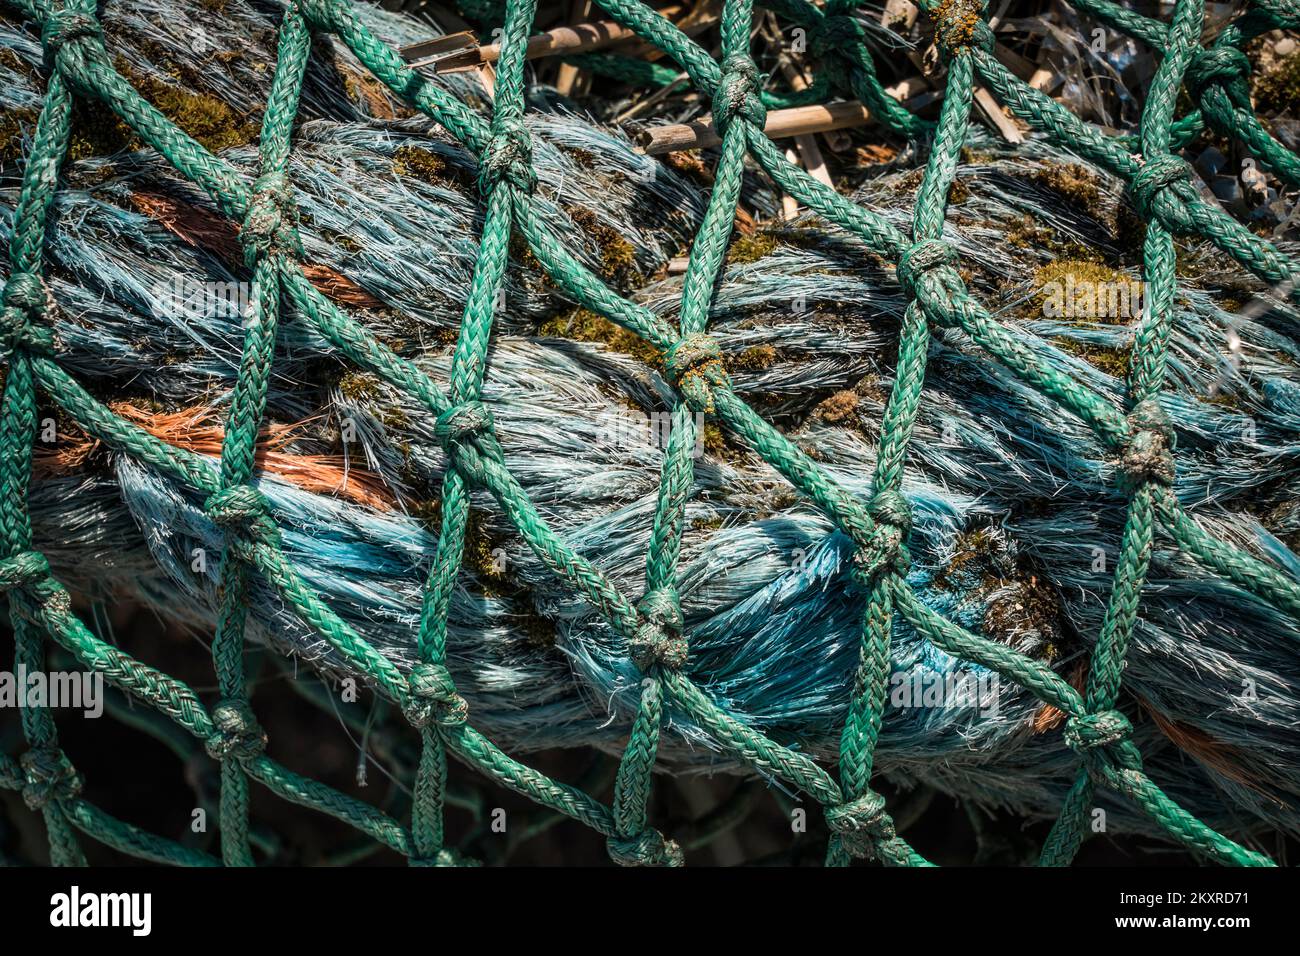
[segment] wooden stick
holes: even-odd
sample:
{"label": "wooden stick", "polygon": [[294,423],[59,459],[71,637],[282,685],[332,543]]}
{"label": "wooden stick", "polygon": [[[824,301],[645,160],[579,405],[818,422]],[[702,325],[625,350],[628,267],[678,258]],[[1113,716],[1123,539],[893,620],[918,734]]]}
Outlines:
{"label": "wooden stick", "polygon": [[[833,183],[814,134],[800,134],[794,139],[805,170],[816,179],[825,185],[833,188]],[[807,89],[808,82],[800,71],[788,59],[782,58],[781,67],[792,89],[797,92]],[[797,204],[793,213],[788,212],[786,219],[793,219],[797,211]]]}
{"label": "wooden stick", "polygon": [[[764,130],[771,140],[866,125],[871,119],[869,111],[858,102],[839,102],[823,105],[813,105],[769,112]],[[672,151],[703,148],[719,145],[722,141],[714,127],[711,115],[689,123],[664,125],[643,130],[635,134],[635,140],[640,151],[648,155],[658,155]]]}
{"label": "wooden stick", "polygon": [[1007,143],[1018,144],[1024,142],[1024,135],[1016,125],[1003,111],[999,103],[985,87],[979,86],[974,91],[974,102]]}
{"label": "wooden stick", "polygon": [[[400,52],[411,68],[430,66],[439,74],[467,71],[498,60],[500,56],[500,44],[488,44],[480,46],[472,33],[460,33],[427,40],[401,48]],[[637,36],[634,31],[612,21],[597,21],[561,27],[528,38],[525,59],[530,60],[559,55],[568,55],[600,49]],[[682,12],[682,7],[672,6],[658,12],[670,18]]]}
{"label": "wooden stick", "polygon": [[[787,221],[793,221],[799,215],[799,206],[797,200],[787,192],[782,191],[781,197],[782,203],[782,218]],[[784,157],[795,166],[800,166],[800,152],[794,148],[786,148]],[[796,143],[809,137],[805,134],[796,139]]]}
{"label": "wooden stick", "polygon": [[[560,63],[557,70],[555,82],[556,91],[563,96],[571,96],[579,82],[582,72],[576,67],[569,63]],[[570,17],[572,21],[583,22],[589,20],[592,14],[592,0],[572,0],[570,7]],[[586,86],[585,82],[581,85]]]}

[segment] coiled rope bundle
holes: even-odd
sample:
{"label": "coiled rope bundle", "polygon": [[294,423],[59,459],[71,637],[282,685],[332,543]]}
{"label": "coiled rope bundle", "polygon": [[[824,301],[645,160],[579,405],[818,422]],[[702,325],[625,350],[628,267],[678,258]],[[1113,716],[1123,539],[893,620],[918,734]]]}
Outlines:
{"label": "coiled rope bundle", "polygon": [[[443,834],[447,754],[604,835],[618,863],[676,864],[683,853],[647,819],[653,769],[678,731],[824,805],[833,864],[868,855],[896,865],[927,862],[900,837],[872,779],[887,742],[887,698],[898,628],[928,650],[1002,676],[1057,713],[1071,783],[1041,862],[1068,863],[1082,842],[1097,787],[1113,790],[1194,851],[1228,864],[1269,862],[1191,815],[1146,766],[1133,719],[1119,709],[1121,681],[1157,539],[1259,601],[1256,630],[1293,638],[1300,592],[1281,545],[1274,563],[1192,518],[1179,491],[1179,433],[1192,417],[1165,401],[1176,329],[1174,235],[1200,235],[1284,296],[1296,297],[1293,260],[1201,198],[1173,150],[1206,123],[1237,138],[1285,178],[1295,161],[1240,102],[1237,46],[1260,31],[1294,24],[1282,11],[1260,3],[1202,49],[1200,4],[1181,0],[1168,27],[1100,2],[1084,4],[1094,16],[1164,50],[1136,142],[1107,138],[1010,75],[990,53],[991,35],[975,4],[943,3],[934,12],[948,69],[942,115],[934,131],[883,94],[859,32],[842,28],[848,4],[776,3],[777,12],[820,36],[834,75],[899,134],[934,137],[908,235],[886,216],[824,187],[791,166],[762,133],[765,109],[748,49],[752,9],[740,0],[724,4],[721,65],[642,3],[608,0],[605,12],[669,54],[711,100],[723,141],[708,203],[689,217],[696,232],[673,318],[619,293],[563,241],[565,213],[543,195],[545,164],[524,110],[523,53],[534,5],[508,3],[491,122],[450,92],[408,69],[345,2],[294,2],[284,14],[255,167],[245,171],[184,133],[124,82],[109,58],[92,2],[24,5],[24,16],[39,23],[49,77],[12,220],[3,328],[9,353],[0,426],[7,446],[0,481],[0,524],[7,552],[0,574],[10,599],[19,659],[38,668],[48,640],[179,723],[220,763],[223,862],[252,863],[247,811],[249,778],[287,799],[333,815],[424,865],[462,862]],[[217,467],[99,402],[60,361],[50,316],[45,241],[76,95],[104,104],[236,224],[241,262],[253,277],[253,311],[242,329]],[[1058,427],[1096,444],[1096,466],[1062,451],[1061,463],[1111,483],[1120,500],[1119,553],[1081,691],[1042,659],[922,600],[917,562],[943,510],[905,486],[905,466],[921,417],[933,339],[960,333],[997,362],[1018,400],[1063,415]],[[292,136],[313,31],[334,36],[394,95],[438,123],[475,160],[483,220],[453,352],[445,363],[411,360],[321,291],[291,183]],[[1122,182],[1147,224],[1142,260],[1151,298],[1136,330],[1125,388],[1036,347],[992,317],[957,271],[963,258],[943,230],[959,162],[976,77],[1020,118]],[[873,469],[860,480],[833,467],[835,433],[813,454],[751,408],[723,336],[708,334],[747,155],[783,189],[897,269],[901,305],[897,363],[880,412]],[[324,600],[289,529],[291,496],[255,477],[258,436],[275,382],[282,311],[332,355],[346,357],[396,395],[438,459],[438,528],[406,654],[392,652],[336,602]],[[539,476],[522,474],[485,388],[488,369],[515,363],[520,384],[541,361],[593,378],[625,378],[624,392],[650,388],[613,361],[550,355],[499,338],[522,291],[506,285],[512,231],[562,295],[646,341],[660,356],[673,420],[649,507],[617,517],[642,522],[645,573],[636,593],[581,548],[584,527],[561,536],[563,499],[538,507]],[[852,686],[809,709],[834,712],[840,732],[830,745],[803,726],[745,713],[741,667],[731,674],[708,643],[744,620],[692,628],[683,558],[700,478],[721,488],[743,470],[695,460],[702,420],[717,425],[814,506],[803,540],[821,542],[798,590],[836,582],[834,612],[852,623]],[[33,534],[28,502],[39,387],[89,436],[119,453],[123,495],[152,499],[165,524],[217,543],[215,663],[221,698],[209,709],[189,687],[98,638],[78,619]],[[527,741],[504,717],[487,735],[453,654],[453,623],[472,633],[457,585],[470,527],[470,500],[492,502],[531,552],[523,576],[560,582],[586,601],[574,632],[567,652],[593,689],[619,691],[627,721],[574,723],[574,739],[621,750],[612,807],[532,770],[500,749],[496,735]],[[421,742],[409,823],[294,773],[272,758],[250,701],[243,652],[250,614],[271,596],[335,671],[360,674],[405,715]],[[144,858],[206,864],[214,859],[111,818],[86,801],[48,715],[34,710],[24,724],[29,753],[0,763],[0,779],[43,813],[55,862],[79,862],[78,831]],[[1174,123],[1174,103],[1185,77],[1202,108]],[[374,401],[353,389],[361,420]],[[518,715],[520,724],[545,719],[540,709]],[[640,229],[642,253],[658,241]],[[771,593],[751,613],[771,613]],[[838,759],[834,777],[817,757]]]}

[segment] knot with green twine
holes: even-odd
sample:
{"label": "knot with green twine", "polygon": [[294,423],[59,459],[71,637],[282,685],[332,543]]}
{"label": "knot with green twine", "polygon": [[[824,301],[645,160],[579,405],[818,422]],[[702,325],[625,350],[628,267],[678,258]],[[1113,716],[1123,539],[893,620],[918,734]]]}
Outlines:
{"label": "knot with green twine", "polygon": [[53,330],[40,322],[47,305],[46,291],[39,277],[30,273],[21,272],[13,275],[4,289],[3,309],[0,313],[0,342],[7,354],[19,349],[42,354],[51,354],[54,346]]}
{"label": "knot with green twine", "polygon": [[1167,487],[1173,484],[1175,476],[1175,464],[1173,454],[1175,434],[1163,410],[1153,399],[1138,403],[1128,417],[1130,435],[1121,452],[1118,467],[1121,486],[1131,494],[1148,481]]}
{"label": "knot with green twine", "polygon": [[762,77],[749,54],[740,53],[728,55],[721,64],[721,76],[712,100],[712,114],[714,126],[720,134],[725,136],[726,130],[732,120],[738,116],[752,123],[761,131],[765,126],[767,110],[761,99]]}
{"label": "knot with green twine", "polygon": [[287,176],[282,172],[272,172],[259,177],[254,184],[254,189],[238,236],[243,247],[246,265],[252,269],[260,257],[273,254],[284,255],[297,259],[303,257],[303,247],[298,233],[296,209]]}
{"label": "knot with green twine", "polygon": [[1189,91],[1199,100],[1211,84],[1221,85],[1237,105],[1249,106],[1249,90],[1246,82],[1252,72],[1249,57],[1239,48],[1224,45],[1200,50],[1192,59],[1184,78]]}
{"label": "knot with green twine", "polygon": [[40,582],[46,579],[51,573],[50,565],[44,555],[36,551],[26,550],[0,560],[0,593],[7,593],[15,589],[31,589]]}
{"label": "knot with green twine", "polygon": [[467,720],[469,709],[467,701],[456,691],[451,674],[443,663],[421,662],[413,667],[407,677],[412,697],[403,707],[404,716],[413,727],[421,729],[433,722],[446,727],[462,726]]}
{"label": "knot with green twine", "polygon": [[910,502],[898,491],[887,490],[880,493],[872,500],[869,511],[877,523],[854,553],[851,574],[854,580],[862,586],[870,588],[881,573],[891,571],[906,575],[910,565],[910,554],[905,546],[913,525]]}
{"label": "knot with green twine", "polygon": [[718,343],[710,336],[703,333],[693,333],[684,337],[668,349],[664,356],[664,367],[669,380],[678,388],[687,404],[696,412],[711,414],[715,411],[714,387],[730,388],[730,382]]}
{"label": "knot with green twine", "polygon": [[926,239],[915,243],[902,252],[899,258],[896,269],[897,281],[909,298],[920,300],[922,291],[929,279],[938,277],[932,274],[940,268],[956,266],[957,260],[956,253],[947,243],[939,239]]}
{"label": "knot with green twine", "polygon": [[451,406],[439,414],[435,422],[434,433],[441,447],[450,454],[457,445],[485,434],[493,427],[494,422],[490,410],[480,401],[472,400]]}
{"label": "knot with green twine", "polygon": [[214,731],[205,742],[205,750],[212,759],[223,761],[231,757],[241,762],[259,757],[265,750],[268,742],[267,734],[256,719],[247,700],[227,699],[218,703],[211,713]]}
{"label": "knot with green twine", "polygon": [[96,17],[89,14],[67,9],[65,5],[61,5],[49,14],[42,27],[41,40],[47,63],[53,67],[60,51],[66,47],[75,48],[84,44],[88,40],[92,40],[95,47],[102,45],[104,38],[102,28]]}
{"label": "knot with green twine", "polygon": [[995,44],[995,38],[987,23],[982,19],[983,3],[979,0],[944,0],[932,13],[935,24],[935,44],[944,63],[971,46],[991,53]]}
{"label": "knot with green twine", "polygon": [[466,449],[480,453],[499,462],[501,458],[499,446],[492,431],[494,420],[489,409],[481,401],[472,400],[451,406],[438,415],[434,427],[435,438],[467,480],[476,485],[484,485],[488,481],[479,457],[464,454]]}
{"label": "knot with green twine", "polygon": [[1190,234],[1196,230],[1187,205],[1197,199],[1196,190],[1191,181],[1192,169],[1186,161],[1171,154],[1148,160],[1134,175],[1128,187],[1128,193],[1137,212],[1147,220],[1158,219],[1170,232],[1180,235]]}
{"label": "knot with green twine", "polygon": [[26,550],[0,560],[0,595],[21,588],[44,607],[62,613],[69,611],[71,607],[71,598],[53,577],[49,562],[40,552]]}
{"label": "knot with green twine", "polygon": [[1125,741],[1131,737],[1133,729],[1132,724],[1124,714],[1116,710],[1104,710],[1071,718],[1066,722],[1063,732],[1064,741],[1072,750],[1082,755],[1090,751]]}
{"label": "knot with green twine", "polygon": [[481,866],[481,862],[452,848],[442,848],[431,857],[410,857],[408,861],[411,867],[447,868],[458,867],[476,867]]}
{"label": "knot with green twine", "polygon": [[633,661],[642,672],[648,672],[657,665],[677,670],[685,664],[689,653],[688,643],[682,632],[684,620],[676,590],[668,587],[649,590],[637,606],[642,620],[629,644],[629,653]]}
{"label": "knot with green twine", "polygon": [[204,510],[209,519],[220,528],[237,531],[247,536],[269,543],[278,542],[279,534],[271,515],[269,505],[264,495],[252,486],[240,484],[222,489],[209,496],[204,503]]}
{"label": "knot with green twine", "polygon": [[20,756],[19,763],[24,773],[22,797],[29,809],[38,810],[53,802],[77,797],[82,790],[83,780],[62,750],[56,746],[47,745],[33,748]]}
{"label": "knot with green twine", "polygon": [[1122,712],[1112,709],[1103,710],[1070,718],[1063,729],[1063,738],[1068,747],[1081,757],[1089,773],[1095,778],[1104,780],[1103,767],[1116,764],[1124,770],[1142,771],[1142,761],[1140,751],[1131,741],[1133,729],[1131,722]]}
{"label": "knot with green twine", "polygon": [[851,800],[827,807],[824,814],[827,824],[832,833],[838,836],[845,850],[854,857],[869,858],[873,856],[875,845],[896,839],[894,824],[887,812],[885,798],[869,789],[861,795]]}
{"label": "knot with green twine", "polygon": [[675,867],[683,865],[684,855],[679,845],[674,841],[665,837],[655,829],[647,827],[632,837],[612,836],[607,839],[607,851],[614,862],[622,866]]}
{"label": "knot with green twine", "polygon": [[537,180],[532,161],[531,138],[521,117],[505,116],[496,121],[481,158],[479,172],[479,188],[486,196],[498,182],[506,181],[525,193],[530,193],[536,188]]}

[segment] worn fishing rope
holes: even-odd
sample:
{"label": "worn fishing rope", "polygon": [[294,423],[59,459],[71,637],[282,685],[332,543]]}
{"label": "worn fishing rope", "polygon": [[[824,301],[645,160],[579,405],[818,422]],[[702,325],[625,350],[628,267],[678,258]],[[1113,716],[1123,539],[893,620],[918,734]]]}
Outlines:
{"label": "worn fishing rope", "polygon": [[[252,183],[166,119],[112,68],[92,0],[16,0],[25,16],[39,22],[50,74],[14,217],[1,329],[8,356],[0,414],[0,588],[8,593],[19,665],[40,669],[46,636],[126,693],[153,706],[199,740],[221,767],[221,861],[108,816],[80,796],[81,778],[59,745],[52,716],[38,707],[22,710],[28,751],[16,760],[0,754],[0,781],[43,815],[55,864],[83,863],[79,832],[127,853],[163,863],[250,865],[249,778],[285,799],[335,816],[420,865],[464,864],[444,834],[448,756],[606,836],[611,857],[623,864],[680,864],[683,850],[653,827],[647,809],[663,720],[670,709],[686,715],[733,757],[816,798],[832,832],[828,863],[870,856],[889,864],[928,865],[896,832],[883,797],[872,788],[873,760],[885,706],[892,621],[896,613],[935,646],[996,671],[1067,715],[1063,739],[1080,756],[1077,779],[1040,855],[1043,865],[1068,864],[1084,840],[1095,787],[1122,793],[1192,851],[1226,864],[1267,865],[1271,861],[1210,829],[1168,797],[1146,773],[1118,702],[1125,659],[1158,530],[1204,566],[1294,617],[1300,616],[1300,584],[1208,532],[1187,515],[1170,489],[1176,466],[1173,432],[1159,404],[1175,293],[1174,236],[1205,237],[1260,278],[1300,301],[1295,263],[1200,197],[1175,151],[1204,124],[1235,139],[1292,184],[1300,162],[1262,128],[1245,95],[1243,42],[1267,30],[1300,25],[1300,11],[1277,0],[1257,0],[1207,47],[1201,46],[1203,0],[1179,0],[1167,26],[1100,0],[1076,0],[1076,6],[1162,52],[1136,141],[1105,136],[1011,75],[991,53],[993,39],[976,0],[930,3],[947,72],[941,117],[932,129],[884,94],[848,1],[773,0],[766,5],[809,30],[832,84],[853,92],[895,133],[934,137],[908,235],[792,166],[762,133],[766,107],[749,49],[753,0],[725,0],[721,64],[640,0],[597,0],[606,13],[667,53],[711,100],[722,142],[712,193],[689,257],[677,329],[611,290],[569,253],[537,212],[524,107],[524,54],[535,11],[534,0],[508,0],[491,122],[409,69],[357,19],[346,0],[294,0],[285,15],[260,144],[260,169]],[[1042,662],[948,621],[919,600],[906,580],[911,507],[900,489],[934,328],[958,328],[1015,375],[1086,423],[1114,456],[1128,507],[1109,603],[1082,694]],[[167,444],[96,401],[53,357],[43,251],[48,216],[69,141],[73,96],[89,97],[112,111],[237,222],[255,290],[216,475],[197,454]],[[863,591],[859,668],[840,743],[838,775],[727,714],[681,671],[691,652],[677,593],[678,566],[699,412],[721,423],[817,505],[855,544],[854,576]],[[381,343],[306,280],[286,170],[312,31],[337,37],[387,88],[444,127],[478,157],[485,218],[472,283],[445,387]],[[405,673],[330,609],[283,556],[275,514],[251,482],[281,309],[287,303],[343,355],[423,405],[451,462],[443,483],[440,535],[424,593],[416,665]],[[646,561],[646,592],[633,600],[552,531],[507,467],[481,389],[515,230],[564,293],[661,349],[677,398]],[[736,395],[707,318],[728,244],[747,156],[788,193],[895,265],[908,300],[870,497],[858,500]],[[1137,330],[1124,408],[1041,360],[968,293],[942,228],[978,81],[1032,128],[1122,178],[1148,227],[1142,257],[1151,300]],[[486,489],[546,567],[582,593],[625,641],[643,680],[610,806],[515,761],[480,733],[446,666],[447,619],[464,552],[471,489]],[[225,531],[220,611],[212,651],[221,699],[209,709],[189,687],[99,639],[71,612],[71,599],[34,543],[27,505],[39,388],[92,436],[205,496],[205,513]],[[254,574],[274,586],[289,607],[402,711],[422,743],[409,824],[287,769],[267,755],[268,740],[250,706],[243,656],[249,584]],[[1175,122],[1175,100],[1185,83],[1199,106]]]}

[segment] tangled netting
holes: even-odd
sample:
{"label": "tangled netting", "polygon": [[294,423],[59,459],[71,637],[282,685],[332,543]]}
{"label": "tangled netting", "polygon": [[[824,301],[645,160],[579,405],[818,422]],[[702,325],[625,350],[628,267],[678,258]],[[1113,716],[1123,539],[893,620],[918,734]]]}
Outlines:
{"label": "tangled netting", "polygon": [[[793,166],[763,133],[766,105],[749,47],[753,0],[725,0],[721,64],[640,0],[597,0],[607,14],[668,54],[709,97],[722,142],[712,191],[688,259],[678,328],[611,290],[570,252],[538,210],[524,95],[525,44],[536,12],[534,0],[508,0],[491,122],[411,69],[361,22],[345,0],[293,0],[286,12],[260,140],[259,175],[251,182],[164,117],[115,71],[91,0],[15,0],[25,16],[41,23],[49,81],[14,216],[1,331],[8,357],[0,419],[0,588],[8,592],[19,665],[40,669],[46,635],[121,690],[152,705],[199,739],[221,767],[221,851],[226,865],[250,864],[249,777],[286,799],[331,814],[423,866],[469,862],[445,844],[443,818],[449,752],[497,782],[599,831],[619,864],[679,864],[683,851],[649,824],[647,808],[665,712],[682,713],[734,758],[817,799],[831,831],[829,864],[866,856],[891,864],[928,864],[896,831],[884,800],[870,785],[886,699],[891,628],[897,615],[938,648],[998,672],[1065,714],[1064,740],[1079,756],[1078,774],[1039,858],[1048,866],[1069,863],[1085,838],[1095,786],[1121,793],[1191,850],[1222,863],[1264,865],[1271,861],[1212,830],[1171,800],[1147,774],[1117,697],[1157,529],[1207,568],[1294,618],[1300,617],[1300,584],[1194,523],[1173,493],[1175,435],[1160,405],[1176,290],[1174,236],[1203,237],[1292,300],[1300,300],[1294,262],[1201,197],[1177,151],[1205,128],[1239,141],[1289,185],[1300,186],[1300,160],[1272,137],[1251,110],[1243,45],[1266,30],[1300,27],[1300,9],[1281,0],[1259,0],[1203,47],[1203,0],[1179,0],[1167,25],[1101,0],[1075,0],[1073,5],[1161,53],[1136,138],[1105,136],[1009,73],[998,61],[979,0],[927,3],[947,72],[938,125],[921,120],[887,96],[877,78],[850,0],[766,0],[765,5],[806,31],[826,86],[849,90],[893,133],[933,142],[915,204],[911,237]],[[901,491],[905,458],[918,412],[932,329],[959,329],[1018,378],[1085,422],[1112,453],[1128,506],[1111,595],[1082,693],[1039,660],[955,624],[919,600],[907,580],[911,507]],[[43,261],[47,222],[69,140],[74,95],[100,102],[200,188],[234,221],[255,288],[216,475],[196,453],[168,444],[102,405],[55,360]],[[856,683],[840,740],[838,780],[812,759],[728,715],[682,671],[692,652],[678,596],[679,557],[701,415],[714,419],[771,465],[854,542],[853,575],[861,590],[861,641]],[[305,275],[287,166],[313,30],[335,36],[391,92],[441,125],[477,157],[483,204],[482,238],[447,383],[437,384],[327,299]],[[281,310],[287,304],[343,355],[426,408],[451,463],[442,488],[441,528],[424,595],[415,667],[400,669],[324,603],[285,556],[273,510],[252,483]],[[510,306],[505,274],[514,232],[564,294],[658,348],[677,396],[650,538],[645,592],[634,602],[552,530],[506,466],[491,415],[480,398],[493,332]],[[870,496],[859,501],[739,397],[707,319],[730,238],[747,156],[793,197],[894,265],[908,301]],[[1120,177],[1147,226],[1142,254],[1149,301],[1136,331],[1124,408],[1042,358],[970,296],[942,228],[977,82],[1049,140]],[[509,757],[478,731],[446,665],[448,613],[465,550],[471,490],[487,490],[542,563],[586,597],[624,640],[643,681],[610,807]],[[70,596],[33,543],[27,500],[36,434],[38,387],[93,437],[206,497],[205,513],[225,531],[219,618],[212,649],[221,700],[209,710],[191,688],[99,639],[72,613]],[[409,825],[278,764],[251,709],[243,656],[247,605],[256,575],[401,711],[422,739]],[[82,863],[78,831],[129,854],[169,863],[215,864],[217,859],[114,819],[80,796],[81,778],[59,746],[50,712],[28,707],[22,721],[30,749],[17,761],[0,754],[0,782],[43,813],[54,863]],[[1175,102],[1185,85],[1196,108],[1175,122]]]}

